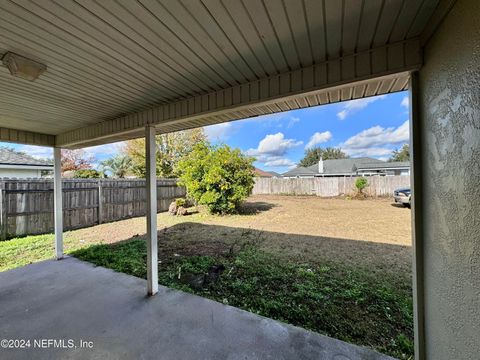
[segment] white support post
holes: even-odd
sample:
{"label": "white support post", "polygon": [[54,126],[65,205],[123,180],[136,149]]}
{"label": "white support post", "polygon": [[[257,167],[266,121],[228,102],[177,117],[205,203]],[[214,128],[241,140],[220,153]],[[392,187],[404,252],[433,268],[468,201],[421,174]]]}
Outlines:
{"label": "white support post", "polygon": [[148,295],[155,295],[158,291],[158,261],[157,216],[157,190],[156,167],[156,146],[155,137],[156,133],[154,127],[147,126],[145,130],[146,160],[146,200],[147,207],[146,211],[147,229],[147,285]]}
{"label": "white support post", "polygon": [[59,260],[63,258],[63,219],[62,196],[62,191],[61,168],[61,148],[54,148],[54,219],[55,241],[55,249],[56,259]]}

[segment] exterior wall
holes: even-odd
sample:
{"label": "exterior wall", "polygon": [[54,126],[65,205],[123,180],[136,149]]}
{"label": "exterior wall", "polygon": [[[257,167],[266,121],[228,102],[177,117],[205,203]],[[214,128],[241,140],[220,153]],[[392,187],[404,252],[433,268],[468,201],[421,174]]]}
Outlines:
{"label": "exterior wall", "polygon": [[29,169],[12,169],[0,168],[0,178],[18,178],[22,179],[27,178],[37,178],[41,177],[41,170]]}
{"label": "exterior wall", "polygon": [[479,22],[480,0],[458,0],[425,49],[425,65],[419,73],[418,123],[421,151],[421,176],[423,180],[421,189],[423,228],[419,235],[423,251],[423,281],[425,341],[425,354],[427,359],[478,359],[480,355],[480,140],[480,27]]}

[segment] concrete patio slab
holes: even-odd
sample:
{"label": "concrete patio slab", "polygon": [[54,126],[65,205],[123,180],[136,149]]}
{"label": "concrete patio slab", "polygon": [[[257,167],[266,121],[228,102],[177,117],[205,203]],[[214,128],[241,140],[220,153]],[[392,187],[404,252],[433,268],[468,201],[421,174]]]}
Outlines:
{"label": "concrete patio slab", "polygon": [[182,359],[234,360],[241,359],[316,359],[348,360],[353,359],[392,359],[385,355],[266,318],[210,300],[161,286],[159,292],[155,297],[145,297],[147,281],[71,258],[59,261],[45,261],[9,271],[0,273],[0,339],[20,340],[6,345],[24,345],[24,349],[10,349],[0,348],[0,359]]}

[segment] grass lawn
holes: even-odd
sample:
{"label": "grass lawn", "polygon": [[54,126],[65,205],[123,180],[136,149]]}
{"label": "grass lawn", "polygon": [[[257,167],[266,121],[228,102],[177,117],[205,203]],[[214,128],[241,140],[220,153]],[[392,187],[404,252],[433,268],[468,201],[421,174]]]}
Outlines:
{"label": "grass lawn", "polygon": [[[349,342],[372,347],[381,352],[406,360],[413,356],[412,309],[411,288],[409,282],[399,282],[397,277],[389,276],[380,277],[373,275],[365,269],[351,268],[332,263],[326,263],[321,266],[287,261],[258,249],[255,244],[246,244],[237,252],[219,256],[176,256],[159,267],[159,282],[163,285],[189,292],[265,316],[292,324]],[[86,261],[146,279],[146,243],[142,238],[117,244],[99,245],[74,251],[73,255]]]}
{"label": "grass lawn", "polygon": [[[45,234],[47,235],[27,236],[28,237],[15,238],[5,241],[0,241],[0,271],[4,271],[36,262],[53,258],[54,254],[54,238],[53,234]],[[86,245],[70,235],[70,233],[66,233],[64,240],[64,245],[67,249],[66,253],[69,253]]]}
{"label": "grass lawn", "polygon": [[[261,198],[256,197],[245,215],[214,217],[201,212],[185,217],[170,217],[165,214],[158,215],[159,231],[159,282],[163,285],[189,292],[353,343],[371,347],[381,352],[403,359],[413,358],[413,329],[410,266],[410,247],[406,245],[409,234],[409,210],[393,207],[388,201],[349,201],[345,200],[291,197]],[[65,236],[65,250],[80,259],[139,277],[146,278],[146,244],[143,237],[144,219],[139,218],[68,232]],[[0,242],[0,271],[53,257],[53,235],[41,235]],[[311,217],[306,219],[300,210],[306,211]],[[386,225],[393,219],[397,221],[391,226]],[[368,221],[373,216],[377,218],[377,222]],[[303,209],[295,209],[296,202]]]}

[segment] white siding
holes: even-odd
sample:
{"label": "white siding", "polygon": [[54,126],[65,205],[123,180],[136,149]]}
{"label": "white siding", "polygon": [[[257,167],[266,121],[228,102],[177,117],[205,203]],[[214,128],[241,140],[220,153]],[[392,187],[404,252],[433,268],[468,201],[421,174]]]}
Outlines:
{"label": "white siding", "polygon": [[41,170],[29,169],[14,169],[0,168],[0,178],[17,178],[21,179],[28,178],[36,178],[41,177]]}

